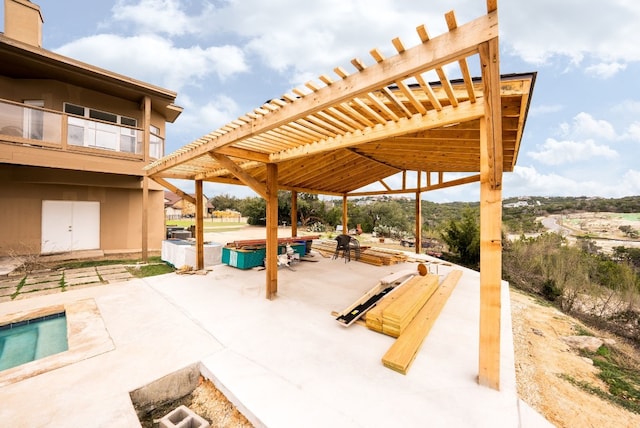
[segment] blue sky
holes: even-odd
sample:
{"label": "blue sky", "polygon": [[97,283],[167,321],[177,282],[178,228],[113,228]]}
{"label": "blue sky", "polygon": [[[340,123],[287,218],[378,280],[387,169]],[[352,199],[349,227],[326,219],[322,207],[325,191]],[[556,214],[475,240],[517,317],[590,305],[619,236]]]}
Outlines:
{"label": "blue sky", "polygon": [[[419,43],[414,27],[425,24],[432,38],[446,31],[444,13],[454,9],[459,26],[486,13],[485,0],[316,0],[310,3],[293,0],[126,0],[89,2],[85,0],[38,0],[44,19],[43,48],[176,91],[184,112],[176,122],[167,126],[167,154],[282,94],[341,66],[351,71],[350,59],[359,57],[367,64],[374,63],[367,52],[377,47],[388,57],[394,53],[390,40],[399,36],[408,48]],[[515,172],[505,174],[503,196],[597,196],[613,198],[640,194],[640,37],[636,31],[640,16],[640,2],[631,0],[535,0],[499,0],[501,73],[538,71],[534,94]],[[479,200],[478,183],[423,194],[423,198],[437,202]],[[255,194],[244,187],[205,183],[205,194],[229,193],[241,197]],[[191,183],[181,183],[180,187],[191,192]]]}

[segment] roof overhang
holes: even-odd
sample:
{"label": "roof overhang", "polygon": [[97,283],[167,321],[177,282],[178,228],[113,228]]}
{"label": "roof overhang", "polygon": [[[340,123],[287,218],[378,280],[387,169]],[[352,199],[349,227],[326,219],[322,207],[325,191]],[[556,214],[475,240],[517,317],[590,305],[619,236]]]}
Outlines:
{"label": "roof overhang", "polygon": [[43,79],[56,80],[62,82],[108,94],[138,103],[147,95],[151,98],[153,109],[164,115],[167,122],[174,122],[181,113],[182,108],[174,104],[177,94],[172,91],[96,67],[10,38],[0,32],[0,75],[18,79]]}

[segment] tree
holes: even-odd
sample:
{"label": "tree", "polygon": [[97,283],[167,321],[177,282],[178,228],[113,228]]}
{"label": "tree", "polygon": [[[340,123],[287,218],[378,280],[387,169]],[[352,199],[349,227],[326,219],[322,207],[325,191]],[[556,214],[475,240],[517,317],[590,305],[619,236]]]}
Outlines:
{"label": "tree", "polygon": [[247,218],[247,223],[251,225],[266,225],[266,202],[263,198],[259,197],[248,197],[241,201],[239,208],[243,216]]}
{"label": "tree", "polygon": [[299,193],[297,203],[298,219],[303,227],[305,227],[311,222],[318,222],[325,223],[326,221],[325,215],[326,211],[325,204],[321,201],[317,195],[306,193]]}
{"label": "tree", "polygon": [[217,195],[209,199],[209,203],[213,210],[218,211],[231,210],[238,211],[242,200],[239,200],[237,197],[226,194],[222,195]]}
{"label": "tree", "polygon": [[457,254],[461,263],[467,266],[477,268],[480,258],[480,239],[479,214],[477,210],[468,208],[463,211],[461,219],[451,219],[445,226],[441,234],[442,238],[448,246],[451,251]]}

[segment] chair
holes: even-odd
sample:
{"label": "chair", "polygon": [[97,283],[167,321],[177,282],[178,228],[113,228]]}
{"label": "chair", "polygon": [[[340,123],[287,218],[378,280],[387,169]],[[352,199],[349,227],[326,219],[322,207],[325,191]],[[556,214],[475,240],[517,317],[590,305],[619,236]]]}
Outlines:
{"label": "chair", "polygon": [[340,251],[342,251],[342,256],[345,260],[345,263],[350,260],[351,252],[352,248],[355,252],[356,260],[358,260],[360,256],[360,250],[359,241],[355,238],[348,235],[340,235],[335,238],[337,242],[336,249],[334,253],[333,258],[334,260],[340,256]]}

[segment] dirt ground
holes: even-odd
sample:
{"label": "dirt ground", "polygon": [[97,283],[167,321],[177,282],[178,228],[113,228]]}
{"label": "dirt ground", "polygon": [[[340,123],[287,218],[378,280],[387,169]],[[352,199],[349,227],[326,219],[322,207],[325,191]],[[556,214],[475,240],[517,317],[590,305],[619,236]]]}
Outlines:
{"label": "dirt ground", "polygon": [[[579,356],[577,352],[568,347],[560,338],[576,334],[575,325],[583,325],[578,321],[565,315],[555,308],[538,304],[534,299],[512,289],[511,298],[517,383],[519,397],[543,415],[557,427],[640,427],[640,415],[629,412],[575,386],[559,375],[567,375],[578,381],[583,381],[606,390],[596,375],[597,371],[590,361]],[[600,338],[608,335],[596,333]],[[623,346],[620,342],[615,346]]]}

